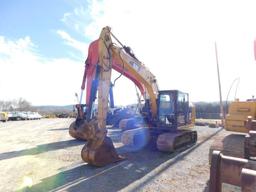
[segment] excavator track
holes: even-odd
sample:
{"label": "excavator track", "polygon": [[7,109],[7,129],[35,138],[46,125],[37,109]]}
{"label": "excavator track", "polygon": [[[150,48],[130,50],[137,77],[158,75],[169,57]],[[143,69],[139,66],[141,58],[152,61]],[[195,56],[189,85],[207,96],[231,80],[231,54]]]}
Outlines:
{"label": "excavator track", "polygon": [[141,148],[145,146],[147,146],[152,149],[156,149],[163,152],[172,152],[186,146],[195,144],[197,141],[197,132],[195,131],[181,131],[171,132],[167,130],[162,130],[158,128],[154,128],[143,127],[134,129],[124,131],[122,135],[121,140],[124,145],[129,146]]}
{"label": "excavator track", "polygon": [[195,131],[182,131],[178,132],[173,132],[175,133],[169,132],[160,134],[157,138],[156,144],[157,148],[159,151],[168,152],[172,152],[185,146],[195,144],[197,140],[197,132]]}

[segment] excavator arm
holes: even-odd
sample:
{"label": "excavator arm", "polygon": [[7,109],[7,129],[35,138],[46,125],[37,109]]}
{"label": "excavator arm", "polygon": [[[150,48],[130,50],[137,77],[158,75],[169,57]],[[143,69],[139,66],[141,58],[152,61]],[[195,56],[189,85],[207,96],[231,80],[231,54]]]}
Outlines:
{"label": "excavator arm", "polygon": [[122,68],[126,73],[131,75],[133,79],[129,78],[134,82],[139,82],[139,84],[146,90],[143,93],[144,98],[150,100],[152,118],[156,118],[157,109],[156,98],[157,100],[158,89],[155,77],[142,63],[128,54],[122,48],[115,46],[111,46],[111,51],[114,62],[116,62],[116,66],[122,67]]}

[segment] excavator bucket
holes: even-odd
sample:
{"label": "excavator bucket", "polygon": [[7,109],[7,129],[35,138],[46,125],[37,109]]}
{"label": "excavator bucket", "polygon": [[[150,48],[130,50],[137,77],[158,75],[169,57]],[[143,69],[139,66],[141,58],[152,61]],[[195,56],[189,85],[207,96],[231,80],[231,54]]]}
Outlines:
{"label": "excavator bucket", "polygon": [[79,123],[74,122],[70,125],[69,130],[69,134],[74,138],[87,141],[81,152],[81,156],[83,160],[89,164],[96,166],[104,166],[108,164],[120,161],[124,159],[123,157],[119,156],[114,146],[112,141],[110,137],[105,136],[102,143],[100,144],[93,133],[98,131],[97,130],[97,121],[92,119],[89,123],[85,120]]}
{"label": "excavator bucket", "polygon": [[83,148],[81,152],[81,156],[84,161],[91,165],[98,166],[98,167],[107,165],[108,164],[120,161],[124,159],[124,158],[118,155],[116,150],[111,139],[110,138],[106,136],[100,146],[95,148],[95,145],[93,140],[89,141],[88,142]]}
{"label": "excavator bucket", "polygon": [[69,127],[69,132],[70,136],[76,139],[82,140],[86,140],[86,138],[84,138],[82,134],[81,134],[79,130],[81,129],[80,126],[76,126],[76,122],[74,121]]}

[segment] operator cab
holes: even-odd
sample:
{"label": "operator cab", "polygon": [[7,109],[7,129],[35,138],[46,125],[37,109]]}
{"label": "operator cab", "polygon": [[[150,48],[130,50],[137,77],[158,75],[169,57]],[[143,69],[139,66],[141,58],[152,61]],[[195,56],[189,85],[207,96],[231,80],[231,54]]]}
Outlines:
{"label": "operator cab", "polygon": [[189,101],[188,94],[177,90],[167,90],[163,91],[159,91],[158,100],[158,121],[161,127],[162,126],[174,128],[178,128],[180,126],[186,125],[190,123],[191,123],[191,111],[189,107]]}

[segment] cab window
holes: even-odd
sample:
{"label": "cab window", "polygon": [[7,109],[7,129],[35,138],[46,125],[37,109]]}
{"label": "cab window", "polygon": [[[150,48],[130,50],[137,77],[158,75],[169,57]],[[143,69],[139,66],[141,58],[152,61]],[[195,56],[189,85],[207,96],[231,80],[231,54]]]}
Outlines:
{"label": "cab window", "polygon": [[188,98],[187,94],[179,93],[178,95],[178,99],[177,106],[178,112],[183,112],[187,109],[186,108],[188,102]]}
{"label": "cab window", "polygon": [[159,105],[159,114],[160,116],[164,115],[168,115],[172,113],[173,113],[174,107],[173,100],[169,94],[161,94],[159,100],[160,98]]}

